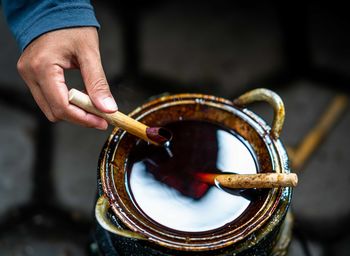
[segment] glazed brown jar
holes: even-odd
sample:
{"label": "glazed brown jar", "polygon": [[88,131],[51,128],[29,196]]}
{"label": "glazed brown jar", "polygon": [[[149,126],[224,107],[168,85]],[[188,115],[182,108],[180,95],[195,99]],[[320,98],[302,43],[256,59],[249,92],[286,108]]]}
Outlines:
{"label": "glazed brown jar", "polygon": [[[238,217],[227,223],[204,232],[184,232],[159,225],[141,211],[130,195],[127,178],[129,156],[139,139],[115,127],[104,147],[100,156],[98,181],[99,185],[99,191],[95,214],[99,227],[109,231],[109,238],[122,255],[284,255],[289,245],[292,221],[291,215],[287,213],[291,201],[292,189],[287,187],[268,190],[250,204],[248,208]],[[153,100],[138,108],[129,115],[149,126],[163,126],[173,122],[182,121],[203,121],[218,124],[236,133],[246,141],[252,150],[257,163],[257,172],[290,173],[287,153],[279,138],[284,120],[284,104],[278,95],[268,89],[256,89],[241,96],[233,102],[219,97],[199,94],[182,94],[166,96]],[[244,106],[255,101],[265,101],[272,105],[274,112],[274,120],[271,127],[261,118],[249,110]]]}

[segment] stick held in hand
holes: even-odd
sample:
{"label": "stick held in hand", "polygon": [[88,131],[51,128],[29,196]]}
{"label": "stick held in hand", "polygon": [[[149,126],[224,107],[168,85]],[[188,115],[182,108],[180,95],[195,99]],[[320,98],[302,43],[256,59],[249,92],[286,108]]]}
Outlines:
{"label": "stick held in hand", "polygon": [[172,133],[166,129],[162,127],[150,127],[118,111],[111,113],[105,113],[98,110],[93,104],[91,100],[88,95],[79,91],[75,89],[71,89],[69,92],[69,102],[81,108],[90,113],[92,113],[103,118],[111,125],[119,127],[124,130],[146,141],[156,145],[163,145],[172,138]]}

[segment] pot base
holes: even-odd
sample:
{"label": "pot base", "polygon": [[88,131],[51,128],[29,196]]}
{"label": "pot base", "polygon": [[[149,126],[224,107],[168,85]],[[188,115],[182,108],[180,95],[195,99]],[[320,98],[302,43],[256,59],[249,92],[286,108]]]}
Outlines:
{"label": "pot base", "polygon": [[[176,253],[172,251],[167,252],[167,249],[159,250],[152,248],[144,242],[129,239],[116,236],[107,231],[96,222],[93,234],[93,240],[90,245],[89,252],[91,256],[99,256],[114,255],[118,256],[135,255],[155,255],[160,256],[179,255],[212,255],[223,256],[228,254],[220,252],[215,253],[215,251],[203,252],[200,254],[197,252],[193,252],[193,254],[180,251]],[[271,252],[263,252],[263,248],[259,248],[258,255],[275,256],[286,256],[292,239],[292,230],[294,222],[293,214],[289,210],[278,234]],[[236,255],[243,256],[249,256],[256,255],[257,249],[248,249]]]}

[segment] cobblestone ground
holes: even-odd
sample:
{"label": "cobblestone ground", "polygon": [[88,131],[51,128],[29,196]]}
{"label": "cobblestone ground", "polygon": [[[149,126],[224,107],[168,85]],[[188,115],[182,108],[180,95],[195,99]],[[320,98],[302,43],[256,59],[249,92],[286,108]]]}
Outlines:
{"label": "cobblestone ground", "polygon": [[[117,83],[117,77],[122,74],[124,53],[122,46],[122,32],[120,20],[113,9],[107,3],[101,2],[95,4],[97,15],[103,27],[100,31],[101,49],[105,70],[121,111],[127,113],[158,93],[195,90],[232,99],[253,86],[270,88],[272,85],[263,83],[264,78],[279,71],[285,62],[282,44],[282,34],[274,6],[265,4],[255,8],[236,6],[230,8],[224,0],[212,5],[196,2],[179,4],[175,1],[153,2],[149,7],[141,9],[139,44],[140,55],[139,64],[145,75],[144,80],[154,76],[162,78],[163,86],[155,88],[143,85],[142,81]],[[39,190],[50,203],[51,211],[39,210],[31,215],[30,209],[22,212],[19,206],[23,207],[32,199],[36,184],[33,178],[33,169],[37,163],[46,159],[36,159],[36,143],[41,135],[37,135],[39,110],[35,109],[33,113],[4,102],[3,97],[0,104],[0,227],[0,255],[86,255],[89,232],[86,226],[91,223],[96,190],[96,167],[100,151],[111,130],[103,132],[79,127],[67,123],[47,124],[51,130],[52,161],[47,171],[51,176],[54,189],[45,191],[45,186]],[[295,231],[288,256],[313,255],[349,255],[350,238],[345,227],[349,222],[350,207],[348,196],[350,191],[349,154],[350,137],[348,133],[350,125],[350,113],[348,107],[326,138],[299,172],[299,184],[294,193],[291,209],[295,218]],[[286,110],[286,120],[281,139],[286,146],[295,147],[315,125],[334,97],[340,93],[337,80],[324,82],[319,79],[293,78],[273,84],[273,89],[284,99]],[[343,17],[333,10],[311,5],[310,22],[311,54],[317,66],[334,70],[336,74],[345,75],[350,72],[349,43],[342,32]],[[1,14],[0,15],[0,85],[1,93],[14,90],[23,96],[24,100],[33,106],[35,104],[17,73],[15,67],[19,53]],[[271,122],[272,116],[271,108],[257,103],[252,109]],[[77,72],[71,71],[67,73],[68,84],[81,88],[82,82]],[[6,225],[6,220],[24,212],[23,222]],[[63,222],[61,210],[69,220],[76,220],[82,225],[56,224]],[[177,88],[165,86],[167,81],[178,84]]]}

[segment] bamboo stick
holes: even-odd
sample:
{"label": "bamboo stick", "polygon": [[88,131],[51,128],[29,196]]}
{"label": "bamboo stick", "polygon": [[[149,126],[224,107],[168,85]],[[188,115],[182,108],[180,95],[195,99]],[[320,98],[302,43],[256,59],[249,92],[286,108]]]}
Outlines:
{"label": "bamboo stick", "polygon": [[325,137],[329,132],[334,125],[339,119],[339,118],[347,106],[349,100],[347,96],[342,94],[338,94],[340,95],[335,96],[327,109],[313,129],[311,129],[298,146],[292,150],[288,150],[293,154],[290,157],[293,170],[299,170],[310,157],[311,155],[320,144]]}
{"label": "bamboo stick", "polygon": [[165,129],[160,127],[150,127],[118,111],[110,114],[99,111],[93,104],[88,95],[79,91],[75,89],[71,89],[69,92],[69,102],[81,108],[90,113],[92,113],[106,120],[110,124],[118,127],[146,141],[156,145],[163,145],[167,141],[171,139],[171,133]]}
{"label": "bamboo stick", "polygon": [[294,173],[269,173],[247,174],[220,174],[202,173],[197,176],[202,181],[211,184],[219,183],[219,185],[228,188],[236,189],[255,188],[268,188],[289,187],[293,187],[297,186],[298,182],[298,176]]}

